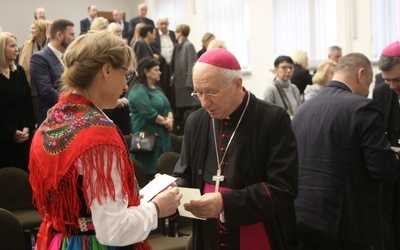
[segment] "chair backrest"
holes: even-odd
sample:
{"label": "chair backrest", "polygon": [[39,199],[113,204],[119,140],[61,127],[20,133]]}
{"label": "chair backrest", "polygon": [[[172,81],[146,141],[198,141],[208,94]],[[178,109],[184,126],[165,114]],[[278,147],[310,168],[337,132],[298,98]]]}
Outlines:
{"label": "chair backrest", "polygon": [[180,157],[180,154],[175,152],[166,152],[162,154],[161,154],[158,160],[158,173],[171,175],[174,169],[176,164]]}
{"label": "chair backrest", "polygon": [[132,135],[125,135],[123,136],[128,148],[129,151],[130,149],[131,143]]}
{"label": "chair backrest", "polygon": [[25,209],[34,209],[32,202],[32,190],[31,186],[29,182],[29,174],[25,171],[19,168],[13,167],[8,167],[0,169],[0,207],[6,209],[10,211]]}
{"label": "chair backrest", "polygon": [[25,250],[24,237],[24,232],[21,224],[14,214],[9,211],[5,209],[0,208],[0,249],[15,250]]}
{"label": "chair backrest", "polygon": [[138,182],[140,188],[143,188],[147,183],[147,182],[143,166],[142,165],[140,162],[133,158],[131,158],[134,166],[135,175]]}
{"label": "chair backrest", "polygon": [[180,154],[181,153],[181,149],[182,145],[183,137],[184,136],[180,135],[179,136],[173,133],[170,133],[170,137],[172,149],[172,151]]}

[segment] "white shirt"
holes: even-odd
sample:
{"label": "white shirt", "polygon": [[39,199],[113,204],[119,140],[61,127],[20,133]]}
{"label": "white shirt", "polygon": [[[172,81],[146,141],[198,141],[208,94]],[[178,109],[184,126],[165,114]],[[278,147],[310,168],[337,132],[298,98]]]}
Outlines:
{"label": "white shirt", "polygon": [[169,31],[165,34],[162,33],[160,29],[159,31],[160,39],[161,52],[161,56],[162,56],[166,59],[166,63],[169,65],[171,63],[174,46],[174,45],[170,36],[169,35]]}
{"label": "white shirt", "polygon": [[[115,186],[115,201],[110,198],[102,198],[100,205],[97,199],[94,199],[90,207],[92,218],[96,233],[96,238],[101,244],[113,246],[123,246],[128,245],[142,241],[146,239],[151,231],[157,228],[158,222],[157,211],[153,203],[142,204],[135,207],[129,207],[126,198],[123,198],[122,188],[117,163],[117,156],[116,152],[113,156],[113,163],[111,167],[111,177]],[[78,169],[78,173],[82,175],[84,166],[82,166],[80,158],[78,158],[76,162]],[[98,161],[95,152],[90,154],[93,158],[93,164],[99,164],[107,162],[106,159],[102,162]],[[96,182],[96,174],[94,170],[92,181]],[[104,163],[104,172],[108,167]],[[104,154],[104,158],[108,158],[106,154]],[[90,196],[90,191],[87,192]],[[91,150],[97,150],[92,148]]]}
{"label": "white shirt", "polygon": [[64,67],[65,67],[62,59],[63,55],[63,53],[59,51],[55,48],[54,48],[49,42],[47,46],[53,51],[53,52],[59,60],[63,66]]}

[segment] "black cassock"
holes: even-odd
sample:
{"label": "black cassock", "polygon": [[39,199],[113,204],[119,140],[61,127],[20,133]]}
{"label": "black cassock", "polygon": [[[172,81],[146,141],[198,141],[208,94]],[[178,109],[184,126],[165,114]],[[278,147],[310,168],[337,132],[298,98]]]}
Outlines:
{"label": "black cassock", "polygon": [[[297,233],[296,221],[293,202],[297,194],[298,163],[296,141],[292,131],[290,119],[287,113],[281,108],[258,99],[248,91],[243,102],[236,111],[224,120],[215,120],[215,128],[217,151],[214,138],[213,121],[205,110],[201,109],[195,112],[188,118],[185,129],[185,134],[180,159],[174,170],[174,176],[180,177],[177,182],[179,186],[196,187],[203,191],[205,183],[216,185],[212,178],[217,172],[218,167],[216,155],[218,151],[220,161],[226,150],[227,152],[221,166],[222,173],[224,179],[219,186],[232,189],[222,193],[224,205],[225,224],[220,224],[219,219],[195,220],[193,230],[194,249],[240,249],[240,227],[262,222],[270,240],[272,249],[300,249]],[[250,95],[250,101],[239,126],[227,150],[226,149],[246,104],[247,96]],[[254,242],[259,242],[259,238],[254,236]]]}

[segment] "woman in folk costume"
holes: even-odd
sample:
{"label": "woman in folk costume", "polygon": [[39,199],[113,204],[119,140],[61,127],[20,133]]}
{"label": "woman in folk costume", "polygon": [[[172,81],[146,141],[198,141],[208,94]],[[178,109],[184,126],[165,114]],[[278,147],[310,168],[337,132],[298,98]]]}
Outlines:
{"label": "woman in folk costume", "polygon": [[36,249],[44,250],[51,249],[152,249],[145,239],[151,231],[157,227],[158,217],[165,217],[175,212],[182,196],[177,187],[169,187],[158,195],[149,203],[141,204],[132,164],[122,137],[115,125],[101,110],[107,108],[114,108],[119,97],[128,82],[134,75],[135,61],[132,49],[119,38],[106,31],[97,31],[80,36],[69,46],[64,56],[65,71],[62,76],[63,90],[59,101],[48,113],[47,118],[41,125],[33,138],[29,168],[31,172],[30,179],[35,204],[43,219],[37,238]]}

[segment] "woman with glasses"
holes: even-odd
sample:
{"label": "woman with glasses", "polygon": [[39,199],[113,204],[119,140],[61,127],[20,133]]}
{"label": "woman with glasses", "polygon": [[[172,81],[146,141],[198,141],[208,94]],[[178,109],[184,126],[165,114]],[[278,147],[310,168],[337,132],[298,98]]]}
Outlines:
{"label": "woman with glasses", "polygon": [[160,63],[155,59],[151,57],[146,57],[139,61],[138,68],[138,76],[128,94],[129,105],[131,113],[132,129],[132,133],[144,130],[157,135],[158,139],[154,151],[149,153],[135,154],[134,158],[138,160],[143,165],[148,182],[155,177],[154,176],[157,171],[157,165],[158,159],[161,154],[172,150],[169,131],[170,133],[173,129],[173,122],[174,122],[172,110],[169,102],[167,98],[160,88],[156,84],[160,79],[161,72],[159,67]]}
{"label": "woman with glasses", "polygon": [[69,46],[64,55],[65,70],[62,76],[62,92],[58,103],[48,111],[48,115],[35,134],[32,142],[29,169],[34,202],[43,219],[38,233],[36,249],[44,250],[51,249],[101,249],[105,250],[132,249],[151,249],[146,240],[150,232],[157,227],[158,217],[165,217],[175,212],[181,196],[177,187],[169,187],[158,195],[150,202],[141,204],[133,166],[123,139],[115,125],[101,110],[107,108],[114,108],[121,93],[134,74],[132,70],[136,63],[132,49],[121,39],[104,30],[81,35]]}
{"label": "woman with glasses", "polygon": [[291,83],[290,78],[292,77],[294,69],[294,62],[290,57],[286,56],[279,56],[274,63],[274,71],[276,75],[273,84],[269,84],[266,89],[264,93],[264,100],[275,104],[285,109],[289,114],[291,118],[292,118],[297,107],[301,104],[300,93],[299,89],[295,85]]}

